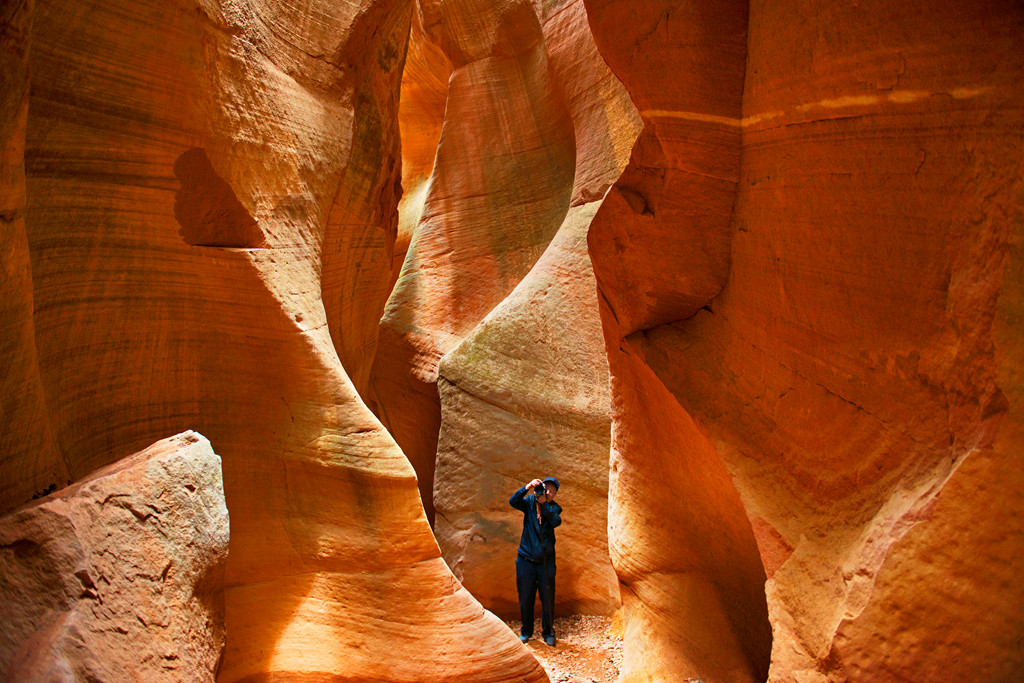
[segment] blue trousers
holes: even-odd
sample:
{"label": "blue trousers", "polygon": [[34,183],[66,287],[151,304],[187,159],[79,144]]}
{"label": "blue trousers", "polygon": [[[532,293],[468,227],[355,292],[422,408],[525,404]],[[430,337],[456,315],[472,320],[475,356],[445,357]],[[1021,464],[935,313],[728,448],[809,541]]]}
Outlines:
{"label": "blue trousers", "polygon": [[553,623],[556,566],[553,559],[548,562],[545,574],[545,563],[534,563],[517,556],[516,563],[516,578],[522,625],[521,635],[532,637],[534,629],[534,607],[538,588],[540,592],[542,611],[542,633],[543,637],[554,636]]}

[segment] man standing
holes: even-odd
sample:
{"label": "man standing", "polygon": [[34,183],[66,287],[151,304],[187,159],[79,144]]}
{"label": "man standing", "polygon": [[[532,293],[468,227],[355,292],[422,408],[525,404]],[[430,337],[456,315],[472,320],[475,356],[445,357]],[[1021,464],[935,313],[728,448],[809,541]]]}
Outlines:
{"label": "man standing", "polygon": [[525,643],[532,636],[534,627],[534,605],[538,587],[540,591],[542,609],[542,632],[545,644],[553,647],[556,643],[553,626],[555,582],[555,539],[554,528],[561,524],[560,516],[562,509],[554,500],[559,488],[559,481],[553,477],[535,479],[515,492],[510,499],[510,505],[524,513],[522,534],[516,561],[516,578],[522,625],[520,640]]}

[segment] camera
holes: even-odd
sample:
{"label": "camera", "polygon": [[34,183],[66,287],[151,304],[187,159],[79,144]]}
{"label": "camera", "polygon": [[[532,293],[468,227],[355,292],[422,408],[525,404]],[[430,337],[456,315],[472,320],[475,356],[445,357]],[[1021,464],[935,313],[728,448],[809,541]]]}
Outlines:
{"label": "camera", "polygon": [[537,497],[543,497],[546,493],[546,488],[543,482],[534,488],[534,492]]}

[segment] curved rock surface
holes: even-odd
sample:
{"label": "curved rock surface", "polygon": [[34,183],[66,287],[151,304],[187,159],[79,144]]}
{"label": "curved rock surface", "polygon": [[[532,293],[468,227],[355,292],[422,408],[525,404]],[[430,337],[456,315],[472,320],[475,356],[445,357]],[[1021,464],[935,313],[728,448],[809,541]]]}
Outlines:
{"label": "curved rock surface", "polygon": [[[434,529],[445,558],[458,578],[486,607],[509,619],[519,617],[514,564],[522,530],[522,514],[507,504],[512,493],[530,479],[555,474],[560,481],[559,503],[564,507],[563,522],[557,533],[558,578],[555,605],[558,613],[612,613],[619,605],[619,591],[607,551],[607,462],[609,442],[608,382],[589,260],[586,256],[586,231],[598,206],[592,203],[573,208],[543,257],[519,287],[457,347],[442,359],[439,382],[442,410],[435,488],[438,517]],[[571,320],[576,333],[571,339],[562,338],[556,331]]]}
{"label": "curved rock surface", "polygon": [[[352,340],[345,358],[357,358],[375,333],[359,327],[376,301],[349,287],[366,275],[385,288],[391,265],[386,252],[397,220],[397,96],[411,9],[405,2],[313,3],[300,6],[272,1],[76,3],[48,0],[34,6],[31,63],[32,83],[25,151],[36,343],[54,441],[74,480],[161,435],[193,427],[209,437],[223,458],[224,488],[232,519],[225,597],[227,637],[219,680],[314,677],[344,680],[545,680],[543,669],[497,618],[484,612],[447,569],[424,516],[412,467],[358,395],[336,351],[337,334]],[[351,271],[357,255],[362,248],[384,272]]]}
{"label": "curved rock surface", "polygon": [[609,532],[611,556],[622,585],[625,631],[623,681],[699,678],[717,681],[754,681],[766,678],[772,638],[763,588],[764,572],[742,503],[723,464],[701,428],[679,404],[637,351],[631,333],[644,340],[643,331],[677,317],[686,318],[716,295],[728,276],[729,227],[739,172],[740,130],[732,122],[740,116],[746,47],[746,4],[667,1],[642,5],[588,0],[587,7],[598,46],[637,104],[645,124],[625,172],[609,192],[591,227],[589,243],[600,293],[602,317],[612,379],[613,412]]}
{"label": "curved rock surface", "polygon": [[434,496],[438,517],[434,527],[445,558],[465,586],[487,607],[509,617],[518,617],[514,564],[521,531],[521,514],[510,508],[506,500],[523,483],[535,477],[556,474],[563,486],[558,497],[565,510],[558,534],[558,578],[556,596],[557,612],[611,613],[620,605],[618,585],[610,564],[607,545],[607,498],[610,415],[607,368],[592,268],[586,246],[587,230],[607,188],[621,173],[639,129],[639,119],[625,91],[598,54],[587,25],[584,5],[579,0],[545,5],[541,18],[549,61],[573,117],[576,151],[575,181],[567,217],[542,257],[520,284],[440,364],[441,419]]}
{"label": "curved rock surface", "polygon": [[0,518],[0,606],[5,616],[0,635],[0,672],[7,681],[89,680],[122,681],[214,681],[224,642],[224,566],[228,551],[229,523],[224,498],[220,460],[204,437],[189,431],[159,442],[84,479]]}
{"label": "curved rock surface", "polygon": [[[770,681],[913,680],[953,677],[1003,680],[1022,671],[1021,654],[1006,641],[1024,594],[1009,578],[1021,565],[1007,554],[1021,543],[1020,517],[1007,509],[1020,487],[1020,469],[1008,454],[1019,447],[1019,277],[1008,278],[1009,245],[1019,243],[1022,114],[1020,38],[1023,14],[1009,3],[978,3],[949,12],[911,2],[821,7],[808,3],[750,3],[746,41],[706,40],[724,25],[718,3],[673,3],[676,13],[713,19],[713,25],[687,41],[670,12],[638,27],[624,20],[639,14],[632,3],[587,1],[597,43],[665,150],[664,124],[690,127],[700,146],[731,137],[730,151],[682,156],[690,173],[674,196],[714,196],[702,189],[718,178],[734,186],[713,211],[679,220],[669,245],[658,237],[659,195],[634,179],[655,144],[638,143],[633,162],[596,216],[590,235],[613,378],[613,461],[610,544],[625,594],[626,680],[700,675],[706,680],[740,680],[730,669],[748,667],[750,679],[763,679],[767,643],[755,612],[736,613],[736,596],[753,596],[763,580],[772,635]],[[661,37],[699,62],[687,74],[746,64],[740,107],[716,108],[722,94],[674,93],[656,82],[661,70],[645,65],[642,46]],[[703,551],[690,557],[651,525],[652,517],[675,519]],[[694,594],[724,605],[743,651],[715,645],[724,633]],[[699,260],[698,277],[683,290],[663,289],[664,264]],[[665,424],[675,425],[680,481],[666,488]],[[987,507],[1008,512],[996,522],[968,500],[984,491]],[[985,643],[969,655],[963,628]],[[709,249],[708,217],[716,219],[715,246]],[[1005,471],[1003,483],[993,488],[994,471]],[[700,84],[722,83],[712,72]],[[728,176],[718,164],[734,159]],[[688,254],[659,260],[676,249]]]}
{"label": "curved rock surface", "polygon": [[517,285],[538,259],[564,219],[572,189],[575,158],[573,124],[561,90],[550,69],[539,20],[528,0],[479,1],[427,0],[419,3],[425,35],[444,52],[453,67],[434,169],[427,186],[423,210],[398,281],[385,309],[371,381],[381,418],[415,468],[428,517],[433,521],[433,477],[441,415],[437,384],[438,360],[455,346]]}
{"label": "curved rock surface", "polygon": [[35,494],[70,483],[67,467],[54,449],[37,362],[33,313],[33,293],[30,256],[25,226],[26,196],[24,165],[24,147],[29,98],[29,51],[33,4],[30,0],[6,3],[0,10],[0,54],[4,54],[4,68],[0,74],[0,280],[4,293],[0,300],[0,445],[0,511],[9,511]]}
{"label": "curved rock surface", "polygon": [[[1010,0],[965,3],[657,0],[312,0],[11,0],[0,15],[0,513],[35,514],[0,552],[3,561],[25,562],[55,523],[65,533],[23,577],[3,655],[20,679],[52,672],[109,679],[148,649],[96,655],[164,620],[152,593],[115,615],[99,611],[104,582],[75,568],[87,562],[112,581],[132,575],[131,563],[93,558],[65,523],[63,494],[29,502],[112,464],[169,434],[201,430],[223,458],[223,487],[232,527],[224,575],[224,648],[213,620],[201,649],[151,663],[180,666],[224,680],[544,681],[541,665],[455,578],[507,613],[518,519],[504,504],[513,488],[546,469],[563,479],[566,522],[559,534],[561,610],[610,611],[623,598],[626,683],[655,680],[801,682],[1022,679],[1024,429],[1022,203],[1024,188],[1024,9]],[[109,499],[110,530],[150,531],[157,519]]]}

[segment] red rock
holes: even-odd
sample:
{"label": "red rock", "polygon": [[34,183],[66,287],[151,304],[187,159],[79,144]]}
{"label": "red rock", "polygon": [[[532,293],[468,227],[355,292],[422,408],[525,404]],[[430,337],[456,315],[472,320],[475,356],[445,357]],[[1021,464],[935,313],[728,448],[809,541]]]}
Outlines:
{"label": "red rock", "polygon": [[[0,513],[183,429],[201,430],[218,447],[232,528],[226,571],[223,680],[344,678],[407,681],[544,680],[538,663],[447,569],[427,523],[438,495],[438,535],[457,573],[488,604],[504,610],[516,527],[503,502],[539,461],[566,474],[560,547],[591,573],[563,571],[560,609],[610,610],[618,581],[624,604],[625,680],[1015,680],[1021,677],[1020,633],[1022,395],[1020,225],[1024,132],[1022,8],[1005,0],[935,6],[906,1],[846,3],[585,0],[589,32],[579,2],[362,0],[352,3],[41,0],[9,3],[0,13],[0,278]],[[100,624],[71,611],[44,625],[34,615],[19,627],[17,670],[75,676],[72,641]],[[81,579],[36,593],[84,606]],[[95,672],[125,655],[96,640]],[[602,488],[608,480],[609,562],[604,556]],[[611,418],[611,471],[601,467]],[[60,558],[83,557],[68,540]]]}
{"label": "red rock", "polygon": [[533,266],[564,219],[572,187],[574,162],[573,123],[557,82],[551,74],[539,21],[529,1],[507,2],[420,2],[425,36],[442,49],[453,66],[442,130],[421,216],[398,281],[385,310],[371,379],[381,418],[417,472],[427,517],[433,519],[432,488],[441,408],[437,391],[437,366],[441,356],[456,346],[515,286]]}
{"label": "red rock", "polygon": [[433,42],[424,29],[422,5],[417,5],[413,12],[407,57],[402,77],[398,123],[401,131],[402,155],[402,186],[407,190],[406,194],[429,178],[433,168],[444,118],[448,93],[448,83],[454,67],[442,48]]}
{"label": "red rock", "polygon": [[[397,98],[410,4],[369,0],[355,5],[277,3],[197,5],[187,2],[77,3],[49,0],[35,6],[32,63],[33,84],[26,138],[29,241],[33,264],[36,344],[54,438],[74,480],[163,435],[194,427],[209,437],[223,458],[224,487],[232,524],[225,590],[226,642],[220,680],[300,676],[402,680],[545,680],[539,664],[496,617],[487,614],[446,568],[423,513],[413,469],[362,401],[340,358],[357,366],[375,332],[375,287],[386,288],[391,265],[386,242],[394,238],[397,165]],[[263,245],[232,248],[185,243],[174,205],[191,201],[200,206],[240,206],[259,228]],[[198,189],[173,173],[181,157],[196,160],[201,149],[216,180]],[[348,289],[352,282],[368,282],[366,291]]]}
{"label": "red rock", "polygon": [[739,170],[741,100],[746,48],[746,3],[709,3],[668,0],[638,4],[611,0],[586,0],[588,14],[600,52],[629,91],[645,123],[630,162],[606,200],[589,246],[603,295],[608,298],[623,335],[686,317],[720,292],[729,268],[729,223]]}
{"label": "red rock", "polygon": [[[685,118],[742,130],[735,204],[714,214],[731,220],[728,269],[707,268],[725,283],[717,297],[705,277],[681,297],[655,286],[661,269],[639,258],[613,259],[616,236],[626,250],[651,248],[642,229],[606,200],[591,229],[590,244],[603,297],[614,406],[611,544],[620,578],[647,581],[673,553],[643,553],[662,546],[638,520],[660,513],[704,531],[749,518],[763,566],[771,573],[764,590],[773,634],[770,681],[919,680],[960,676],[994,681],[1021,670],[1020,658],[1004,637],[1022,598],[1002,569],[982,569],[1007,560],[1022,536],[1016,514],[1001,519],[998,533],[966,500],[990,490],[993,509],[1004,509],[1020,486],[1019,467],[994,464],[1021,441],[1014,400],[1018,362],[1015,322],[1020,284],[1004,277],[1021,174],[1022,103],[1018,82],[1024,66],[1014,45],[1024,18],[1007,4],[981,3],[948,12],[904,4],[817,7],[809,3],[751,4],[741,115],[672,101],[673,91],[630,82],[637,61],[612,38],[630,29],[599,18],[605,3],[587,3],[598,44],[637,102],[663,97],[640,107],[645,120]],[[625,600],[627,678],[657,671],[704,676],[714,662],[692,657],[670,661],[680,650],[667,637],[639,647],[630,633],[652,631],[652,614],[673,614],[655,633],[685,629],[687,644],[706,642],[705,610],[668,609],[670,598],[639,594],[640,613]],[[653,479],[665,480],[665,448],[654,454],[649,443],[663,423],[694,421],[689,454],[702,472],[726,471],[739,494],[737,506],[694,507],[688,479],[673,487],[678,503],[658,494]],[[749,541],[737,548],[710,531],[706,560],[748,557]],[[679,245],[703,257],[716,255],[686,230],[708,218],[706,213],[678,228]],[[649,35],[671,34],[675,45],[705,45],[680,39],[665,19]],[[987,643],[974,653],[957,629],[976,631]],[[616,549],[641,558],[624,573]],[[741,588],[752,593],[758,580],[752,567]],[[1002,486],[992,487],[995,467],[1006,473]],[[606,17],[633,10],[621,2]],[[658,256],[669,250],[655,232]]]}
{"label": "red rock", "polygon": [[0,513],[7,512],[36,493],[69,481],[67,467],[54,449],[38,367],[34,335],[32,274],[25,224],[26,195],[24,165],[24,143],[29,97],[29,39],[33,1],[6,3],[0,14],[0,51],[4,56],[4,67],[0,72],[0,279],[4,293],[0,300],[0,452]]}
{"label": "red rock", "polygon": [[224,565],[228,550],[229,524],[222,483],[220,461],[206,439],[190,431],[161,441],[74,484],[0,518],[0,606],[6,618],[0,633],[0,669],[8,681],[82,680],[214,681],[224,642]]}
{"label": "red rock", "polygon": [[[434,529],[445,558],[458,578],[486,607],[507,618],[519,617],[514,563],[522,529],[522,515],[507,504],[512,493],[530,479],[555,474],[562,483],[563,524],[557,531],[558,580],[556,594],[556,613],[612,614],[619,606],[619,590],[607,553],[607,456],[609,444],[608,383],[589,260],[585,258],[587,228],[597,207],[593,203],[574,208],[544,255],[520,286],[441,362],[439,382],[442,410],[434,499],[439,515]],[[568,341],[557,334],[563,323],[571,321],[576,333]]]}
{"label": "red rock", "polygon": [[750,524],[726,468],[701,430],[633,347],[632,334],[691,315],[716,296],[728,277],[731,216],[739,171],[741,98],[746,40],[746,6],[690,2],[634,3],[586,1],[598,48],[632,95],[646,123],[628,165],[597,213],[588,238],[602,303],[601,310],[612,381],[613,420],[608,545],[622,586],[624,637],[623,680],[700,678],[726,681],[763,680],[767,674],[771,637],[763,588],[765,577]]}
{"label": "red rock", "polygon": [[434,495],[438,513],[435,529],[444,556],[458,578],[486,607],[511,618],[520,616],[515,591],[514,561],[522,527],[522,515],[508,506],[507,499],[519,486],[537,476],[557,475],[564,486],[558,497],[565,510],[563,526],[558,530],[556,612],[612,614],[619,606],[619,590],[607,552],[608,449],[610,424],[607,368],[592,268],[586,249],[586,234],[601,198],[627,162],[629,149],[639,129],[639,120],[625,91],[602,61],[590,36],[583,4],[578,1],[549,4],[541,17],[547,54],[573,118],[576,144],[576,175],[568,214],[552,242],[525,278],[440,364],[441,418]]}

